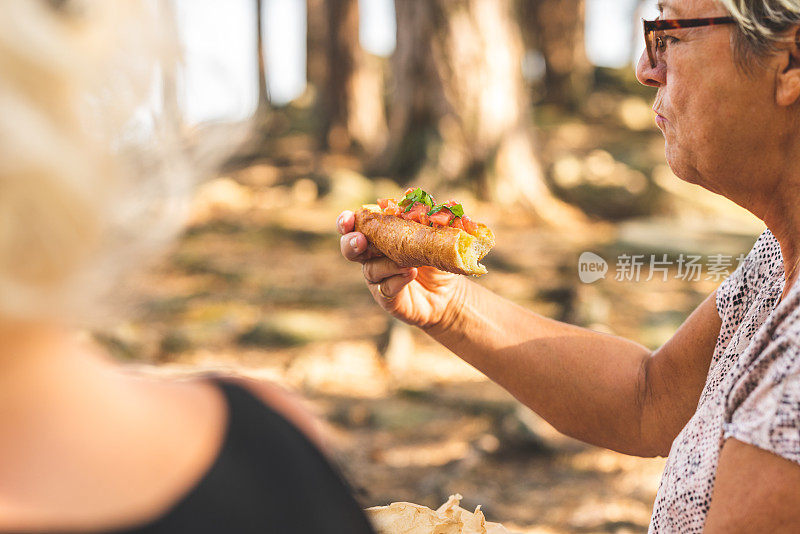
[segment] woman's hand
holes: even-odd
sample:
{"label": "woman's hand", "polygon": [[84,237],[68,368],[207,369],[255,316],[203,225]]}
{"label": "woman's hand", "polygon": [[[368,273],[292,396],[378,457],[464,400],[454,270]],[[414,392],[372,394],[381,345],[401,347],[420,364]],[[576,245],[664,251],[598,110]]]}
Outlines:
{"label": "woman's hand", "polygon": [[337,220],[337,227],[342,236],[340,243],[342,255],[348,260],[362,264],[362,271],[368,287],[376,302],[390,314],[410,324],[425,329],[436,328],[447,328],[454,320],[464,298],[467,285],[464,277],[429,267],[407,268],[400,266],[384,256],[368,242],[364,234],[353,231],[355,222],[354,215],[352,211],[343,211]]}

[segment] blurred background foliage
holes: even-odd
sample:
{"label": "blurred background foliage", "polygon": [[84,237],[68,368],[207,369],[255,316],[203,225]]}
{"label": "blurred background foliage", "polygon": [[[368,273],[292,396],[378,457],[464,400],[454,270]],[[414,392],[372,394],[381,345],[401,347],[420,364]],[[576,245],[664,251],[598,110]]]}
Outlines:
{"label": "blurred background foliage", "polygon": [[[311,409],[324,420],[335,451],[365,506],[405,500],[437,507],[450,493],[461,492],[467,505],[481,504],[489,519],[501,521],[520,532],[645,532],[663,461],[627,457],[577,443],[562,436],[474,370],[423,335],[388,318],[369,298],[358,267],[340,257],[335,222],[339,212],[419,184],[440,197],[458,197],[471,215],[495,228],[498,245],[485,260],[490,272],[477,282],[541,314],[605,332],[623,335],[655,349],[721,281],[680,279],[673,263],[667,277],[628,282],[613,279],[618,255],[732,255],[747,252],[763,225],[733,204],[677,179],[665,164],[663,135],[654,127],[651,105],[656,90],[637,84],[631,61],[642,48],[639,17],[652,14],[652,1],[626,0],[250,0],[226,3],[178,0],[176,12],[190,68],[202,63],[198,50],[230,51],[229,57],[201,77],[187,75],[185,91],[164,91],[197,116],[197,135],[242,119],[252,124],[253,136],[232,155],[217,178],[199,186],[189,227],[167,260],[147,275],[141,290],[143,314],[97,337],[117,355],[160,373],[220,369],[267,378],[301,391]],[[238,101],[252,103],[241,116],[211,117],[216,93],[198,100],[191,87],[232,86],[224,72],[235,63],[251,74]],[[579,282],[578,256],[590,250],[609,260],[609,275],[592,285]],[[604,46],[615,41],[625,47],[615,66],[603,66]],[[285,90],[287,57],[303,71],[294,92]],[[367,37],[387,44],[379,55],[365,47]]]}

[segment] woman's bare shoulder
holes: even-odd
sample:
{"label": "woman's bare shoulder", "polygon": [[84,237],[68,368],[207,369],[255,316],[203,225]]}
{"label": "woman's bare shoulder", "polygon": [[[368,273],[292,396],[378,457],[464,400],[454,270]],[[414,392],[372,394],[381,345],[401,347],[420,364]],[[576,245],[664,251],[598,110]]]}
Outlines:
{"label": "woman's bare shoulder", "polygon": [[228,375],[217,378],[241,386],[254,395],[266,405],[273,409],[295,426],[318,447],[325,448],[319,426],[319,422],[306,407],[303,399],[295,393],[290,391],[279,385],[267,380],[237,375]]}

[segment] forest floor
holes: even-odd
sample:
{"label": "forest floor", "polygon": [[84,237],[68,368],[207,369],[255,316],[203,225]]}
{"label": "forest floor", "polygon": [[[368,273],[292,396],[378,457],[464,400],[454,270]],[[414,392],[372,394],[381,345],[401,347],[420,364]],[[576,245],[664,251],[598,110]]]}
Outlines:
{"label": "forest floor", "polygon": [[[166,374],[218,370],[267,378],[298,392],[309,409],[321,418],[336,457],[364,507],[406,500],[436,508],[452,493],[462,493],[467,508],[480,504],[488,518],[519,532],[645,532],[664,460],[635,458],[586,445],[564,437],[494,384],[421,333],[388,318],[370,298],[358,267],[341,258],[334,224],[338,212],[379,196],[396,195],[400,188],[389,181],[363,179],[354,159],[316,154],[307,135],[288,133],[275,142],[270,159],[202,185],[194,202],[192,222],[164,263],[148,274],[141,290],[141,315],[100,337],[118,356]],[[544,228],[523,211],[463,198],[466,208],[495,229],[498,244],[485,260],[490,273],[476,281],[537,313],[626,337],[654,349],[671,336],[690,311],[718,286],[720,280],[680,280],[674,262],[663,281],[661,274],[646,282],[647,265],[639,282],[614,279],[619,255],[737,254],[749,251],[759,225],[736,210],[681,184],[670,184],[669,202],[648,215],[613,224],[600,221]],[[598,140],[590,126],[563,122],[546,128],[545,152],[548,165],[556,166],[563,153],[580,154],[579,163],[593,166]],[[588,285],[578,280],[578,256],[589,250],[609,261],[607,278]],[[657,150],[645,146],[652,154],[648,177],[658,172]]]}

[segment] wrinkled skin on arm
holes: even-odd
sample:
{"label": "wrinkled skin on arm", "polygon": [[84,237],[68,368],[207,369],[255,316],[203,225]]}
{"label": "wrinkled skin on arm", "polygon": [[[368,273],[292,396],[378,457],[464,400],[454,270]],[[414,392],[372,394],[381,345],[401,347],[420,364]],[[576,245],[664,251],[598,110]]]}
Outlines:
{"label": "wrinkled skin on arm", "polygon": [[693,414],[703,387],[721,325],[715,302],[716,293],[711,294],[686,321],[671,340],[654,352],[634,342],[545,318],[502,298],[463,277],[429,268],[404,268],[372,250],[363,234],[355,232],[352,212],[343,212],[338,221],[342,254],[348,260],[360,263],[368,286],[377,303],[392,315],[420,328],[499,384],[561,431],[584,441],[618,451],[641,456],[666,455],[675,437]]}

